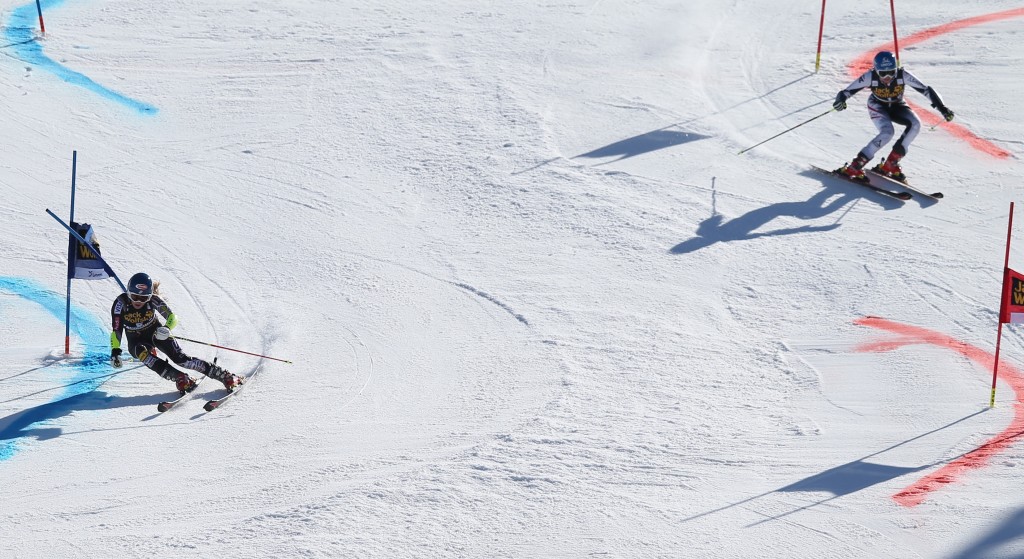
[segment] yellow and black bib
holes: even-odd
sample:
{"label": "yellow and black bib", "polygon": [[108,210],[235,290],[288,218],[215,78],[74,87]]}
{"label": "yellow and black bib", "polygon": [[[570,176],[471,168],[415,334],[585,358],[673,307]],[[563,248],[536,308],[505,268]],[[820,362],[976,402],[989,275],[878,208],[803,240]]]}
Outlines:
{"label": "yellow and black bib", "polygon": [[903,70],[899,69],[896,76],[888,86],[884,85],[879,79],[877,73],[873,73],[872,76],[870,88],[874,97],[884,103],[890,104],[902,102],[905,89],[903,74]]}

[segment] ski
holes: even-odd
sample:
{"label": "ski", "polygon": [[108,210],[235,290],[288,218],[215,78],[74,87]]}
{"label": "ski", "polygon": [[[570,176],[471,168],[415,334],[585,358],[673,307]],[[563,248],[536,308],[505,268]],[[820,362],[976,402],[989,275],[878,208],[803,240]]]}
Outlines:
{"label": "ski", "polygon": [[943,192],[928,193],[917,188],[904,181],[899,180],[874,169],[867,170],[873,175],[898,185],[913,192],[936,200],[944,198]]}
{"label": "ski", "polygon": [[208,412],[212,411],[220,407],[229,399],[240,392],[251,383],[253,379],[259,371],[261,367],[257,366],[248,376],[243,377],[244,379],[243,383],[220,398],[207,401],[204,405],[204,410]]}
{"label": "ski", "polygon": [[890,190],[876,186],[868,182],[864,182],[858,181],[844,174],[811,165],[812,168],[818,171],[844,180],[851,183],[859,185],[871,190],[898,200],[903,201],[910,200],[913,196],[909,193]]}
{"label": "ski", "polygon": [[176,399],[169,401],[160,402],[157,407],[158,412],[162,413],[169,410],[179,403],[187,398],[198,390],[199,386],[207,377],[201,376],[196,382],[196,387],[191,391],[181,395]]}

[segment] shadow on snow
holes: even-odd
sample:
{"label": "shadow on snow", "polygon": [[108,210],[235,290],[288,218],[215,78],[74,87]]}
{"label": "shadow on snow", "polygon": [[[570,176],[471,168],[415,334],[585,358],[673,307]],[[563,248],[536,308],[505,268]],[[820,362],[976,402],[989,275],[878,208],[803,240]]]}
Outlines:
{"label": "shadow on snow", "polygon": [[611,163],[639,155],[703,139],[709,138],[709,136],[686,132],[670,130],[662,128],[610,144],[601,148],[579,155],[574,158],[604,158],[618,156],[618,158],[606,163]]}
{"label": "shadow on snow", "polygon": [[[661,128],[653,131],[608,145],[575,157],[599,158],[615,156],[620,156],[616,161],[657,150],[711,137],[709,136],[679,131],[671,131],[670,128],[683,126],[725,113],[751,102],[765,99],[782,90],[794,85],[803,80],[813,77],[815,73],[807,73],[784,84],[720,110]],[[523,170],[511,173],[516,175],[534,170],[559,159],[555,157]],[[831,98],[800,108],[780,117],[783,118],[821,104],[831,103]]]}
{"label": "shadow on snow", "polygon": [[56,364],[59,364],[64,360],[60,359],[56,359],[46,362],[46,363],[36,367],[34,367],[25,371],[8,376],[9,377],[0,378],[0,382],[2,382],[34,372],[40,370],[45,369],[52,366]]}
{"label": "shadow on snow", "polygon": [[1024,510],[1018,510],[1004,520],[988,534],[956,555],[949,556],[952,559],[987,559],[995,557],[1024,557]]}
{"label": "shadow on snow", "polygon": [[[598,159],[619,156],[615,159],[594,165],[601,166],[639,155],[711,137],[709,136],[683,131],[668,130],[677,124],[672,125],[623,140],[618,141],[603,147],[575,156],[569,159],[585,158]],[[523,170],[514,172],[513,176],[532,171],[561,158],[555,157]]]}
{"label": "shadow on snow", "polygon": [[[830,501],[897,478],[905,474],[921,471],[949,461],[945,460],[916,467],[900,467],[868,462],[867,460],[911,442],[946,429],[984,413],[987,408],[970,414],[945,425],[903,441],[858,459],[813,475],[780,488],[762,493],[725,506],[688,517],[683,522],[693,520],[745,504],[774,493],[814,492],[829,493],[830,497],[772,516],[759,513],[766,517],[748,527],[783,518],[792,514],[819,506]],[[965,559],[981,556],[969,555]]]}
{"label": "shadow on snow", "polygon": [[75,412],[82,411],[108,410],[123,407],[154,405],[167,398],[166,394],[145,395],[126,397],[109,395],[102,391],[93,391],[74,395],[60,400],[43,404],[15,413],[0,420],[0,446],[24,437],[34,437],[38,440],[48,440],[60,436],[63,431],[60,427],[46,427],[44,422],[67,416]]}
{"label": "shadow on snow", "polygon": [[762,237],[829,231],[839,228],[842,215],[833,223],[825,225],[807,225],[777,229],[761,232],[760,228],[779,218],[790,217],[802,220],[820,219],[862,198],[867,198],[887,210],[901,207],[903,202],[846,182],[842,179],[834,178],[812,171],[805,171],[802,175],[821,179],[824,189],[816,193],[807,200],[796,202],[781,202],[753,210],[739,217],[727,220],[712,207],[712,215],[698,225],[695,237],[677,244],[669,251],[674,254],[685,254],[705,248],[716,243],[750,240]]}

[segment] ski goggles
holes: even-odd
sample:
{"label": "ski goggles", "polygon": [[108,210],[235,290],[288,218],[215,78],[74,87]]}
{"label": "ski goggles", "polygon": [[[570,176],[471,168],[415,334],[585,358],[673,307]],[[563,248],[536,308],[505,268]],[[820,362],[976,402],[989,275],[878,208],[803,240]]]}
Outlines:
{"label": "ski goggles", "polygon": [[896,75],[896,70],[890,70],[888,71],[879,71],[877,72],[880,78],[884,79],[887,78],[894,78]]}
{"label": "ski goggles", "polygon": [[151,300],[152,296],[151,294],[138,294],[130,293],[128,296],[131,301],[134,302],[144,303]]}

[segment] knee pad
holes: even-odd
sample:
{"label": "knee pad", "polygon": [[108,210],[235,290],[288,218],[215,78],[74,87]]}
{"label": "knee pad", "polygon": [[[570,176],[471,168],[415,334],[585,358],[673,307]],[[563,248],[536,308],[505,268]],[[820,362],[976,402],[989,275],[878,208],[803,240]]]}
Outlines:
{"label": "knee pad", "polygon": [[167,363],[163,360],[158,358],[155,348],[139,343],[133,349],[133,353],[136,358],[152,370],[163,376],[168,368]]}

